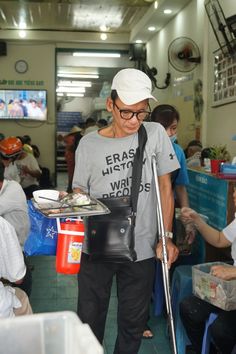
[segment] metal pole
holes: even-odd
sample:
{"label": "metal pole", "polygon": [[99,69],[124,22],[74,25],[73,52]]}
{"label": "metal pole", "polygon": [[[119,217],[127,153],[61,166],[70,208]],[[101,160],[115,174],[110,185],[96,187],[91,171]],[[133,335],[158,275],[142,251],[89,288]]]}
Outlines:
{"label": "metal pole", "polygon": [[165,296],[167,313],[169,321],[170,326],[170,330],[172,345],[173,354],[177,354],[177,350],[175,334],[174,323],[172,308],[170,292],[169,272],[168,267],[168,261],[166,245],[165,231],[164,228],[162,211],[160,193],[158,180],[156,164],[157,162],[155,153],[152,156],[152,165],[155,183],[155,187],[157,199],[157,213],[158,231],[159,237],[162,241],[162,249],[163,255],[162,264],[163,280]]}

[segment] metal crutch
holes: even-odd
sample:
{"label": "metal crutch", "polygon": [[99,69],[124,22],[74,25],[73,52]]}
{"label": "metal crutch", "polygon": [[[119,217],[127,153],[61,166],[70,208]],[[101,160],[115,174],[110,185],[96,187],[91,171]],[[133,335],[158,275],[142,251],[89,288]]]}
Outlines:
{"label": "metal crutch", "polygon": [[174,322],[172,308],[170,292],[170,288],[169,275],[168,264],[166,244],[164,227],[160,195],[157,172],[156,164],[157,162],[155,153],[152,156],[152,166],[154,177],[155,183],[155,187],[157,199],[157,209],[156,207],[157,212],[158,230],[159,236],[162,240],[163,254],[162,265],[163,281],[165,297],[167,313],[169,320],[170,328],[173,353],[177,354],[176,340],[175,335]]}

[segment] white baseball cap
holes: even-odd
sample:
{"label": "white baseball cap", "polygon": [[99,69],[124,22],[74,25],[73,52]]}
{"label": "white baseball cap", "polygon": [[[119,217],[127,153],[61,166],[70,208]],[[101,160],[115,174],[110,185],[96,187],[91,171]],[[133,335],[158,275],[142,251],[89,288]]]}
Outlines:
{"label": "white baseball cap", "polygon": [[139,70],[131,68],[127,68],[120,71],[114,76],[111,88],[112,90],[116,90],[118,95],[120,99],[124,104],[131,105],[142,101],[146,99],[153,99],[157,101],[155,97],[151,95],[152,89],[152,85],[151,81],[147,75],[143,72]]}

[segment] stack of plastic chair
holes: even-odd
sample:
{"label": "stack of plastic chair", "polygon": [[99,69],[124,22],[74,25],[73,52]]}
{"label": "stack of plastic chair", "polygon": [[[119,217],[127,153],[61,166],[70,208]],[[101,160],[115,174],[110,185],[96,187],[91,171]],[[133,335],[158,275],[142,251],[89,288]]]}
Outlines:
{"label": "stack of plastic chair", "polygon": [[209,326],[214,322],[218,315],[214,313],[211,313],[209,316],[208,320],[206,321],[204,335],[202,345],[202,349],[201,354],[209,354],[211,340],[211,336],[209,330]]}

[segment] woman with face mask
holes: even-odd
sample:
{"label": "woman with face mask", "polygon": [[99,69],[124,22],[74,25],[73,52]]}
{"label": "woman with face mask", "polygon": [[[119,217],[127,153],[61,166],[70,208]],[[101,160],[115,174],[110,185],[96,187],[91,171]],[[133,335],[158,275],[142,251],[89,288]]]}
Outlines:
{"label": "woman with face mask", "polygon": [[189,205],[188,197],[186,187],[189,183],[188,173],[187,172],[186,161],[184,153],[182,148],[177,143],[177,129],[180,118],[179,113],[176,108],[170,105],[166,104],[162,104],[157,106],[152,112],[151,117],[151,121],[159,123],[164,127],[173,145],[174,150],[180,164],[180,169],[175,171],[172,175],[172,185],[174,189],[176,202],[176,206],[181,208]]}
{"label": "woman with face mask", "polygon": [[[165,129],[171,141],[177,158],[180,165],[180,169],[173,171],[171,176],[172,182],[172,186],[174,191],[175,199],[175,207],[178,208],[188,207],[189,205],[188,196],[187,192],[186,187],[189,183],[185,155],[183,149],[177,143],[177,129],[180,118],[179,113],[176,108],[170,105],[166,104],[162,104],[155,107],[151,114],[151,121],[153,122],[160,123]],[[186,239],[184,240],[184,244],[190,244],[194,241],[195,237],[195,228],[193,223],[186,223],[185,228]],[[147,324],[146,328],[143,334],[143,338],[148,339],[152,338],[153,334],[151,330]],[[183,257],[184,257],[184,262],[192,262],[192,260],[188,260],[184,255],[182,258],[180,251],[180,256],[175,264],[175,266],[183,263]],[[173,266],[171,269],[171,274],[173,274]],[[175,239],[175,232],[174,234],[174,241]]]}

